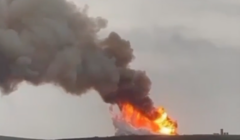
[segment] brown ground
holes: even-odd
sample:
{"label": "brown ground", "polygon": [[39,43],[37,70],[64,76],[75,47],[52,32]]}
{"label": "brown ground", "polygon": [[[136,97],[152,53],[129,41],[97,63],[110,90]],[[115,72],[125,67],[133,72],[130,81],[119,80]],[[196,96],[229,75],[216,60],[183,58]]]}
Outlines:
{"label": "brown ground", "polygon": [[[100,137],[84,138],[80,138],[62,139],[63,140],[240,140],[240,135],[205,135],[181,135],[179,136],[128,136],[110,137]],[[23,138],[11,137],[0,136],[0,140],[34,140],[32,139],[27,139]]]}
{"label": "brown ground", "polygon": [[106,138],[100,137],[89,138],[77,139],[64,139],[67,140],[240,140],[240,135],[224,135],[226,136],[220,135],[181,135],[179,136],[129,136],[111,137],[104,137]]}

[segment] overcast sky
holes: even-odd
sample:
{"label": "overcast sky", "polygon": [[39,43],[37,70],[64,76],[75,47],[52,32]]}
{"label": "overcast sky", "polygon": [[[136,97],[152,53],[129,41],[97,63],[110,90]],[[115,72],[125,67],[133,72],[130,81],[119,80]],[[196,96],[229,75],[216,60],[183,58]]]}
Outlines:
{"label": "overcast sky", "polygon": [[[178,121],[180,134],[201,134],[218,132],[221,127],[230,133],[240,133],[240,85],[240,4],[240,0],[127,0],[71,0],[76,2],[80,6],[89,5],[89,14],[93,16],[100,16],[108,19],[108,27],[101,35],[113,30],[118,32],[123,37],[131,41],[132,46],[135,50],[136,59],[131,66],[145,70],[151,78],[153,83],[152,87],[151,96],[156,104],[164,106],[171,116]],[[108,111],[108,105],[103,103],[100,98],[94,91],[90,94],[80,97],[73,96],[65,94],[61,89],[48,85],[38,87],[34,87],[23,83],[16,92],[9,96],[2,97],[0,101],[0,134],[5,135],[44,138],[80,137],[95,136],[106,136],[113,135],[114,131]]]}

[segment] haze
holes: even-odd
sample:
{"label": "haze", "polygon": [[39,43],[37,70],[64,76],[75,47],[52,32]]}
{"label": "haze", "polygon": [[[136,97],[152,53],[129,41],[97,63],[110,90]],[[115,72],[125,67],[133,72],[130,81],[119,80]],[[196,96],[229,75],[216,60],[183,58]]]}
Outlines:
{"label": "haze", "polygon": [[[135,50],[136,58],[132,65],[134,67],[146,70],[153,82],[151,96],[156,104],[164,106],[171,116],[178,121],[180,134],[210,134],[218,131],[223,128],[231,134],[236,134],[240,132],[239,118],[240,96],[240,63],[239,65],[240,57],[240,2],[236,0],[214,0],[210,1],[188,0],[144,0],[131,0],[127,1],[115,0],[72,0],[82,7],[87,3],[89,6],[89,14],[95,16],[102,16],[109,20],[108,28],[100,35],[103,36],[110,31],[115,30],[126,39],[130,40],[132,45]],[[23,83],[16,92],[8,96],[2,97],[0,101],[0,135],[17,136],[39,138],[56,138],[79,137],[106,136],[113,135],[114,131],[108,110],[108,105],[102,102],[101,98],[94,91],[86,96],[78,97],[65,94],[62,90],[51,85],[46,85],[39,87],[34,87]],[[156,57],[159,61],[155,61]]]}

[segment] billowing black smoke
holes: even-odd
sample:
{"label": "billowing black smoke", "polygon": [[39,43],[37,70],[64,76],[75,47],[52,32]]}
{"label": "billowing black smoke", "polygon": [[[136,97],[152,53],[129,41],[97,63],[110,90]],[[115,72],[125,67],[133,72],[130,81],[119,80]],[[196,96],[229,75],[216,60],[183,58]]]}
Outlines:
{"label": "billowing black smoke", "polygon": [[134,59],[133,51],[128,41],[124,40],[116,33],[110,33],[106,39],[102,40],[98,39],[97,34],[101,29],[106,27],[107,21],[101,17],[93,18],[88,16],[85,9],[80,10],[73,4],[64,0],[1,0],[0,5],[0,85],[3,94],[8,94],[15,90],[18,84],[24,80],[34,85],[46,83],[51,83],[61,87],[69,93],[76,95],[80,95],[87,92],[90,88],[97,90],[105,102],[110,103],[119,103],[128,102],[132,104],[144,113],[149,114],[153,109],[152,101],[148,96],[151,83],[145,72],[136,70],[130,68],[129,63]]}

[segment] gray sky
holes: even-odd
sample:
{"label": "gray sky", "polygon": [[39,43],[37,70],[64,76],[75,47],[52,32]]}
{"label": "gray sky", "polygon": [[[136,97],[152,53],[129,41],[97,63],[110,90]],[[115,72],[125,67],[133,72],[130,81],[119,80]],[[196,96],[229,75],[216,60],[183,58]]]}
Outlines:
{"label": "gray sky", "polygon": [[[136,58],[132,65],[137,68],[144,69],[151,78],[153,83],[152,87],[151,96],[157,105],[163,105],[168,111],[171,116],[178,121],[180,134],[194,134],[213,133],[218,131],[223,128],[230,133],[240,133],[240,114],[239,110],[240,104],[240,63],[240,0],[168,0],[130,0],[126,1],[120,0],[71,0],[82,6],[87,3],[90,8],[88,13],[94,16],[102,16],[109,20],[109,26],[102,34],[112,30],[116,31],[125,38],[131,41],[132,45],[135,50]],[[6,135],[42,138],[80,137],[113,135],[114,131],[111,122],[108,110],[108,105],[103,103],[100,98],[93,90],[91,94],[78,97],[65,94],[62,90],[50,85],[46,85],[39,87],[34,87],[23,83],[17,91],[9,96],[2,97],[0,101],[0,134]]]}

